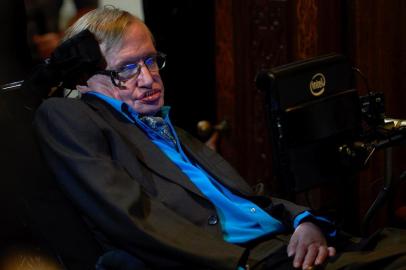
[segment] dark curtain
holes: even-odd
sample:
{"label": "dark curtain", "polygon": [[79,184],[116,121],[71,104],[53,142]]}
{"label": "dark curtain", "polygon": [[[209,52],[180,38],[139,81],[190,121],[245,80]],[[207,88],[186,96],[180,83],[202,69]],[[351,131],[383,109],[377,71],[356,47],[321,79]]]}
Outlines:
{"label": "dark curtain", "polygon": [[23,0],[6,0],[0,2],[0,35],[1,39],[0,46],[0,84],[6,83],[23,79],[31,67],[31,58],[27,43],[26,26],[26,20],[25,9]]}
{"label": "dark curtain", "polygon": [[195,134],[197,122],[204,119],[214,121],[215,117],[215,69],[214,40],[215,36],[214,27],[214,0],[143,0],[145,21],[155,37],[157,49],[167,54],[167,65],[161,73],[165,87],[165,102],[172,107],[171,112],[171,118],[175,124]]}

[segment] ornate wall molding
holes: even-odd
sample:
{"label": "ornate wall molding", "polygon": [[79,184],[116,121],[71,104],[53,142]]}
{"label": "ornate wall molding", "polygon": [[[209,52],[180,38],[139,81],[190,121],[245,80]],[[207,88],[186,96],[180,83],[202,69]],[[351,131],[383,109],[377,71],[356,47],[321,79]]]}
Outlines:
{"label": "ornate wall molding", "polygon": [[297,26],[296,37],[297,35],[296,44],[296,59],[304,59],[316,55],[318,50],[318,33],[317,29],[318,21],[318,6],[315,0],[296,0],[297,4],[295,8],[296,14]]}

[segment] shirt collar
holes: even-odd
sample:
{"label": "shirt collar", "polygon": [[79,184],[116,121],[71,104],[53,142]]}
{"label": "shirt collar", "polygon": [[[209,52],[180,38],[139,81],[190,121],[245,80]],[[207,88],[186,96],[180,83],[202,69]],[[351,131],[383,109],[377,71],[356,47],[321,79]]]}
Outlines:
{"label": "shirt collar", "polygon": [[[130,113],[131,113],[134,118],[138,119],[139,117],[139,113],[133,110],[129,105],[122,101],[103,94],[95,91],[91,91],[85,94],[90,94],[96,96],[110,104],[110,105],[118,111],[122,113],[124,113],[122,109],[123,104],[126,104]],[[160,111],[162,118],[166,120],[170,118],[169,117],[170,106],[163,106]]]}

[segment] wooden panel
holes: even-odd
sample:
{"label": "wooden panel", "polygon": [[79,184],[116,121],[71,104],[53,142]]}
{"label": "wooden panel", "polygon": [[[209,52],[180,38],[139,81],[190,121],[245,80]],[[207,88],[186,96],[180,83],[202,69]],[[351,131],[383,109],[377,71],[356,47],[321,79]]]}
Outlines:
{"label": "wooden panel", "polygon": [[[331,1],[329,5],[325,4],[320,0],[305,1],[271,0],[218,0],[216,4],[216,62],[217,112],[218,120],[227,119],[231,126],[230,132],[223,137],[220,150],[224,157],[231,162],[250,183],[264,182],[272,186],[277,186],[277,182],[272,180],[271,161],[270,137],[266,115],[264,108],[264,95],[255,88],[254,81],[256,73],[262,68],[270,68],[296,60],[334,51],[341,50],[340,35],[326,30],[325,25],[320,26],[320,19],[326,19],[339,18],[341,9],[340,0]],[[330,24],[330,30],[339,28],[339,21]]]}
{"label": "wooden panel", "polygon": [[235,56],[237,69],[236,86],[236,102],[238,109],[236,118],[240,120],[236,129],[240,141],[239,148],[243,151],[241,164],[245,165],[242,169],[244,176],[253,184],[262,182],[273,191],[277,191],[277,182],[271,181],[272,177],[270,138],[266,113],[264,109],[265,95],[257,90],[254,83],[257,72],[263,68],[270,68],[287,62],[287,36],[288,32],[287,13],[288,1],[237,1],[234,11],[235,25],[237,30],[236,35],[236,52]]}
{"label": "wooden panel", "polygon": [[[406,1],[398,0],[388,1],[370,0],[372,1],[349,1],[350,19],[351,25],[352,54],[354,58],[354,62],[365,74],[368,79],[371,90],[384,92],[385,96],[386,115],[406,119],[406,83],[403,78],[406,71]],[[359,216],[363,216],[382,184],[383,180],[383,153],[381,152],[375,156],[367,170],[362,173],[359,185]],[[398,176],[406,167],[406,148],[395,149],[394,160],[394,177]],[[406,204],[406,193],[404,184],[395,189],[396,199],[395,206],[390,206],[389,213],[395,207]],[[360,81],[357,86],[365,95],[367,91],[364,83]],[[376,226],[382,226],[386,223],[382,220]]]}
{"label": "wooden panel", "polygon": [[292,60],[298,60],[334,52],[339,53],[346,53],[346,36],[346,15],[344,1],[336,0],[325,1],[321,0],[295,0],[292,5],[292,14],[291,19],[293,23],[292,46]]}
{"label": "wooden panel", "polygon": [[319,34],[317,30],[318,20],[318,15],[319,11],[317,1],[315,0],[297,0],[295,8],[295,16],[292,18],[296,18],[297,24],[296,34],[297,38],[295,44],[294,50],[296,59],[303,59],[317,55],[318,50],[318,44]]}
{"label": "wooden panel", "polygon": [[219,119],[225,118],[230,121],[231,131],[222,138],[221,152],[225,158],[233,163],[244,177],[252,184],[263,182],[267,184],[271,183],[271,160],[269,139],[266,116],[264,109],[264,94],[257,90],[254,82],[256,74],[260,68],[269,68],[287,62],[287,1],[258,0],[252,1],[237,0],[233,1],[221,0],[216,2],[216,34],[217,44],[216,57],[217,105],[218,110],[217,115]]}
{"label": "wooden panel", "polygon": [[215,50],[216,76],[216,109],[217,121],[225,120],[228,122],[231,129],[220,137],[220,146],[218,150],[223,156],[227,160],[238,169],[239,167],[239,158],[238,150],[235,146],[236,136],[235,137],[234,127],[236,122],[235,114],[236,106],[235,99],[236,97],[234,92],[235,86],[234,43],[234,27],[232,17],[232,0],[217,0],[215,3],[215,32],[216,46]]}

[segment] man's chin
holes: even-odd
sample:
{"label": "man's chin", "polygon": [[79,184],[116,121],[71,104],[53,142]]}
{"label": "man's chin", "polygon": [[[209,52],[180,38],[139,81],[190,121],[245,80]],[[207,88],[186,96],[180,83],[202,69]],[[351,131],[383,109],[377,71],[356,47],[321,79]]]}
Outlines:
{"label": "man's chin", "polygon": [[153,104],[155,105],[149,104],[141,104],[143,105],[138,104],[133,107],[134,111],[135,111],[140,114],[147,115],[153,115],[158,112],[162,108],[163,104],[163,102],[158,103],[160,104]]}

